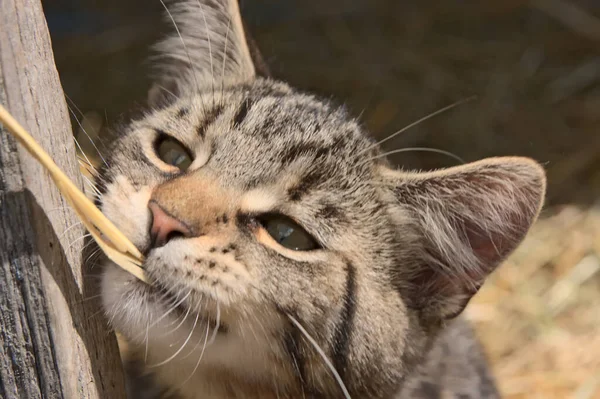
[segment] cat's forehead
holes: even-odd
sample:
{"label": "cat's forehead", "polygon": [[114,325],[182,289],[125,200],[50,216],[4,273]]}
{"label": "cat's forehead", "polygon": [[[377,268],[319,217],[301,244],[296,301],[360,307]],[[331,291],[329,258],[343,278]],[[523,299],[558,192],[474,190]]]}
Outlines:
{"label": "cat's forehead", "polygon": [[150,116],[144,124],[156,130],[166,132],[188,143],[200,140],[202,145],[211,147],[210,165],[219,169],[220,178],[228,184],[249,188],[283,178],[299,180],[306,189],[309,185],[330,184],[330,190],[347,189],[349,183],[365,177],[370,170],[367,151],[373,144],[363,133],[359,125],[343,108],[312,96],[297,92],[283,84],[259,80],[251,84],[227,88],[184,99]]}

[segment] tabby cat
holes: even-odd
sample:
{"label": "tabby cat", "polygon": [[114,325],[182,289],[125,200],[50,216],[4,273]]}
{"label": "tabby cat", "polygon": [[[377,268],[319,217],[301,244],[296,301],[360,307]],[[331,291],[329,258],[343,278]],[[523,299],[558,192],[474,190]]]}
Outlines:
{"label": "tabby cat", "polygon": [[146,285],[107,261],[101,286],[104,309],[114,328],[124,336],[131,350],[129,361],[141,372],[130,385],[131,397],[151,397],[148,381],[160,388],[159,397],[216,399],[231,398],[498,398],[480,349],[468,325],[457,317],[491,272],[517,247],[538,215],[545,192],[545,173],[535,161],[520,157],[492,158],[450,169],[423,173],[392,169],[377,146],[355,119],[333,104],[262,75],[263,65],[249,48],[236,0],[183,0],[165,4],[168,20],[177,29],[157,46],[155,86],[150,90],[148,112],[122,129],[97,180],[101,195],[97,201],[103,212],[147,255],[144,266],[151,283]]}

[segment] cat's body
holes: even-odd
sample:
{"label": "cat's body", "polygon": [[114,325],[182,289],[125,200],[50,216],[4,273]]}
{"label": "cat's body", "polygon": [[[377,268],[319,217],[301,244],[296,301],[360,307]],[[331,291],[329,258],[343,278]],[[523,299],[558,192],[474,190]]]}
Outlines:
{"label": "cat's body", "polygon": [[[496,398],[497,394],[480,349],[470,329],[457,317],[487,276],[518,244],[539,212],[545,188],[543,169],[524,158],[496,158],[438,172],[414,173],[392,170],[382,159],[378,148],[344,110],[278,82],[256,76],[235,0],[170,2],[169,15],[177,24],[179,34],[159,44],[161,75],[150,95],[151,112],[124,128],[99,176],[101,209],[147,256],[144,266],[152,284],[146,285],[108,263],[102,281],[103,302],[110,321],[127,338],[135,360],[161,389],[186,399],[263,398]],[[132,394],[141,395],[140,387],[133,385]]]}

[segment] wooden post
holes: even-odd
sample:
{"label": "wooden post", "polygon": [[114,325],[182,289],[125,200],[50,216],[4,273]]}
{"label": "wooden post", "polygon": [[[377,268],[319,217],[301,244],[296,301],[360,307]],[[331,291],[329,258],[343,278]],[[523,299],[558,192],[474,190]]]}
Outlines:
{"label": "wooden post", "polygon": [[[84,275],[82,253],[84,231],[47,174],[26,151],[22,148],[0,126],[0,398],[65,398],[70,399],[125,398],[124,380],[115,337],[108,329],[93,289],[95,281]],[[66,174],[81,186],[71,128],[64,96],[55,66],[49,35],[40,0],[0,0],[0,101],[51,155]]]}

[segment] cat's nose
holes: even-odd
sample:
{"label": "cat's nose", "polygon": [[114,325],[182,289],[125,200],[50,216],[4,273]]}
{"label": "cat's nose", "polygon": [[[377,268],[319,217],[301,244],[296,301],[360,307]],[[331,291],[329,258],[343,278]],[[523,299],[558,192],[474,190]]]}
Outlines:
{"label": "cat's nose", "polygon": [[167,213],[156,201],[150,201],[148,205],[152,215],[152,222],[150,234],[152,248],[157,248],[165,245],[169,241],[174,238],[183,237],[191,237],[192,234],[189,228],[183,223]]}

